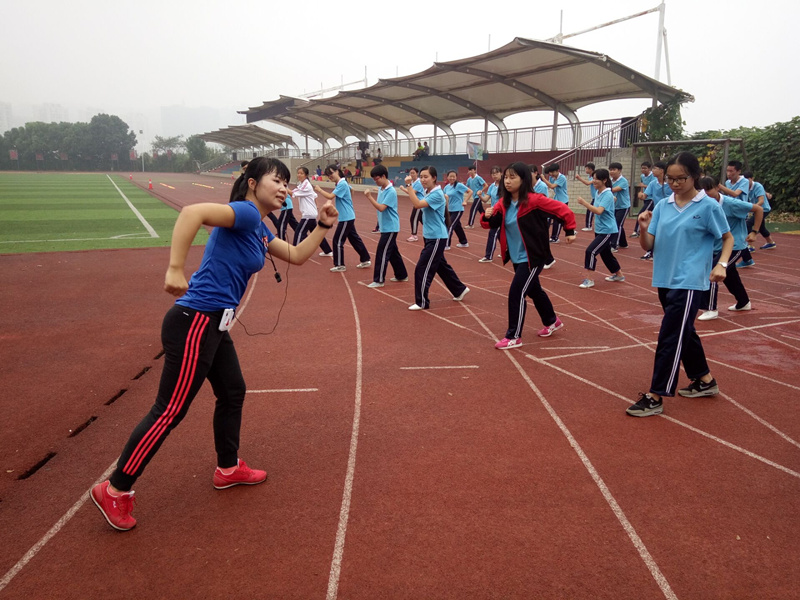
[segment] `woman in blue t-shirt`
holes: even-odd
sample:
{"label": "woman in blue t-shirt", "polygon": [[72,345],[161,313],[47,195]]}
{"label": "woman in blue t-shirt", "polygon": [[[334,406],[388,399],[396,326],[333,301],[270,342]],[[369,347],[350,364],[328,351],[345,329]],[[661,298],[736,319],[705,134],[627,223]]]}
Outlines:
{"label": "woman in blue t-shirt", "polygon": [[447,240],[446,250],[450,250],[453,232],[455,232],[459,241],[456,247],[465,248],[470,246],[460,221],[464,211],[464,208],[472,195],[472,191],[464,184],[457,181],[457,173],[454,169],[447,172],[447,179],[448,183],[443,190],[444,195],[448,202],[447,210],[450,212],[450,223]]}
{"label": "woman in blue t-shirt", "polygon": [[591,203],[578,196],[578,202],[586,208],[587,212],[595,215],[594,229],[595,237],[586,249],[585,256],[585,262],[586,276],[578,287],[589,288],[594,286],[592,275],[596,267],[596,261],[598,254],[612,275],[606,278],[607,281],[616,282],[624,282],[625,278],[621,271],[619,263],[611,251],[612,238],[617,234],[618,230],[614,214],[614,196],[611,190],[612,184],[608,170],[602,168],[594,171],[590,184],[596,192]]}
{"label": "woman in blue t-shirt", "polygon": [[[162,327],[164,362],[157,398],[149,412],[133,431],[119,458],[110,479],[95,486],[91,492],[92,499],[112,527],[123,532],[134,527],[137,521],[131,516],[133,497],[132,486],[169,434],[185,416],[192,401],[207,378],[216,397],[213,425],[217,464],[212,480],[215,489],[225,489],[237,485],[253,485],[266,481],[266,471],[252,469],[238,458],[240,425],[246,388],[232,339],[228,331],[251,276],[262,269],[268,256],[298,265],[303,264],[314,252],[339,214],[330,202],[320,208],[317,226],[297,247],[273,236],[262,220],[271,212],[281,207],[288,192],[289,171],[283,163],[275,159],[260,157],[250,162],[233,187],[229,204],[201,203],[184,207],[176,220],[164,290],[179,298],[165,316]],[[201,226],[213,227],[199,268],[187,284],[184,268],[190,246]]]}

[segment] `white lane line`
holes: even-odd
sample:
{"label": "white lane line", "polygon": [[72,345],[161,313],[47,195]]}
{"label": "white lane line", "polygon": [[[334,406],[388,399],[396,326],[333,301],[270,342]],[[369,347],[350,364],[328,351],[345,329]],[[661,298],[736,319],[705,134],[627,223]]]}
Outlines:
{"label": "white lane line", "polygon": [[111,474],[116,466],[116,459],[108,468],[76,502],[50,529],[3,577],[0,581],[0,591],[2,591],[11,581],[38,553],[71,519],[80,509],[88,499],[92,488],[96,485],[106,480]]}
{"label": "white lane line", "polygon": [[318,388],[307,388],[303,389],[282,389],[260,390],[247,390],[246,393],[290,393],[311,392],[315,392],[319,391]]}
{"label": "white lane line", "polygon": [[[741,447],[735,445],[709,433],[694,427],[662,413],[656,416],[666,419],[671,422],[686,428],[718,443],[795,477],[800,478],[800,473],[792,470]],[[549,363],[548,361],[528,354],[523,355],[536,362],[549,367],[561,373],[569,376],[585,384],[595,388],[609,395],[631,404],[632,400],[583,377]]]}
{"label": "white lane line", "polygon": [[702,338],[711,337],[746,331],[755,331],[761,329],[785,325],[789,324],[800,323],[800,318],[791,320],[767,324],[749,327],[742,327],[735,329],[717,332],[703,333]]}
{"label": "white lane line", "polygon": [[352,290],[346,278],[342,274],[342,280],[345,284],[350,298],[354,316],[356,333],[356,345],[357,351],[354,413],[346,475],[345,479],[342,502],[330,572],[326,600],[336,600],[340,575],[351,500],[359,432],[361,406],[363,366],[362,361],[362,336],[359,316]]}
{"label": "white lane line", "polygon": [[428,366],[406,367],[400,367],[400,370],[413,370],[448,369],[477,369],[480,367],[477,365],[466,365],[462,366]]}
{"label": "white lane line", "polygon": [[100,241],[124,239],[129,239],[133,238],[138,239],[148,239],[152,236],[142,233],[136,234],[126,234],[123,236],[118,236],[91,238],[80,238],[58,239],[26,240],[20,240],[0,241],[0,244],[14,244],[37,243],[73,242],[96,241]]}
{"label": "white lane line", "polygon": [[719,395],[747,414],[749,416],[781,437],[788,442],[800,448],[800,443],[775,427],[764,419],[760,417],[728,395],[721,392]]}
{"label": "white lane line", "polygon": [[785,334],[782,334],[781,338],[782,337],[786,338],[800,341],[800,337],[793,336]]}
{"label": "white lane line", "polygon": [[151,238],[159,238],[159,235],[157,233],[125,195],[119,188],[109,175],[106,176],[112,184],[128,205],[149,233]]}
{"label": "white lane line", "polygon": [[[519,363],[510,352],[504,354],[512,363],[534,393],[564,435],[595,483],[621,525],[631,541],[665,597],[671,600],[677,600],[677,597],[642,540],[588,457],[570,431]],[[483,322],[474,315],[476,321],[490,334],[491,333]],[[472,312],[468,306],[463,305],[467,311]]]}

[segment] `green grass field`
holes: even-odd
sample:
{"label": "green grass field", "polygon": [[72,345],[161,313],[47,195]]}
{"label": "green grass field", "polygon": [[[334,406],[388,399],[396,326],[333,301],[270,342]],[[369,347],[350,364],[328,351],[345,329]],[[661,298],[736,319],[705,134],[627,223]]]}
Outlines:
{"label": "green grass field", "polygon": [[[120,176],[108,176],[104,174],[15,174],[0,174],[0,253],[49,252],[53,251],[155,247],[170,246],[173,227],[179,213]],[[195,239],[195,244],[205,244],[209,234],[202,228]],[[126,202],[120,192],[126,196],[133,208]],[[133,207],[141,214],[140,220]]]}

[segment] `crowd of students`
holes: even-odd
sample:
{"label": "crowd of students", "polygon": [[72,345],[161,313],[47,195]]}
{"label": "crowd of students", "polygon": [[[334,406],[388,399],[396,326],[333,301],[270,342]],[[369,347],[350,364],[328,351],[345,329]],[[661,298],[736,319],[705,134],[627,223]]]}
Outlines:
{"label": "crowd of students", "polygon": [[[132,515],[133,485],[173,428],[179,424],[205,379],[210,381],[217,399],[213,424],[218,463],[211,480],[216,489],[262,483],[267,472],[249,467],[238,455],[242,410],[246,388],[229,330],[250,277],[274,257],[299,266],[319,248],[321,257],[333,257],[332,273],[346,271],[344,245],[347,240],[359,256],[358,269],[374,268],[370,288],[384,287],[390,264],[396,284],[410,280],[397,240],[400,230],[399,191],[412,205],[410,242],[416,242],[420,223],[424,242],[414,271],[414,302],[409,311],[431,309],[430,287],[437,274],[457,303],[471,291],[445,258],[454,232],[462,248],[470,246],[460,222],[468,202],[473,201],[466,228],[472,228],[476,219],[489,233],[482,263],[492,262],[498,241],[503,262],[513,266],[507,304],[507,328],[494,347],[506,351],[521,346],[529,297],[542,324],[536,335],[547,338],[564,326],[539,279],[542,272],[555,264],[550,245],[559,243],[562,230],[567,245],[576,240],[577,221],[568,203],[566,177],[557,164],[548,165],[541,178],[538,167],[520,162],[491,168],[491,185],[471,167],[468,182],[460,184],[456,171],[447,172],[444,188],[434,167],[412,168],[403,185],[394,187],[383,164],[372,167],[370,174],[378,189],[366,191],[366,198],[377,212],[380,234],[374,264],[356,228],[351,189],[337,165],[326,166],[323,173],[336,186],[330,191],[310,184],[307,168],[297,169],[297,186],[289,192],[289,169],[276,159],[258,158],[244,165],[227,205],[201,204],[185,207],[176,223],[164,289],[179,298],[163,324],[165,363],[155,404],[131,434],[110,480],[95,486],[90,496],[111,526],[124,532],[137,524]],[[722,281],[736,300],[729,311],[748,311],[753,307],[736,268],[755,264],[751,254],[757,233],[765,237],[764,251],[777,247],[764,223],[770,197],[737,160],[729,163],[724,185],[704,175],[694,154],[682,151],[665,162],[643,163],[638,197],[643,203],[631,238],[637,239],[653,266],[652,280],[663,312],[649,388],[626,411],[630,416],[644,417],[663,413],[663,398],[678,395],[691,398],[717,395],[720,389],[711,372],[693,322],[702,308],[701,321],[717,318],[717,286]],[[628,246],[624,230],[630,206],[630,187],[618,162],[601,169],[590,163],[576,179],[591,188],[591,200],[577,199],[587,212],[583,231],[595,233],[586,248],[581,289],[592,288],[598,255],[610,273],[606,281],[620,284],[626,280],[615,253]],[[200,267],[187,284],[183,266],[192,239],[202,225],[214,227]],[[691,382],[677,390],[681,362]],[[276,236],[262,222],[270,215],[276,228]],[[299,222],[293,218],[293,198],[302,214]],[[293,244],[286,241],[288,225],[294,229]],[[325,238],[334,225],[332,248]],[[329,201],[318,207],[318,194]]]}

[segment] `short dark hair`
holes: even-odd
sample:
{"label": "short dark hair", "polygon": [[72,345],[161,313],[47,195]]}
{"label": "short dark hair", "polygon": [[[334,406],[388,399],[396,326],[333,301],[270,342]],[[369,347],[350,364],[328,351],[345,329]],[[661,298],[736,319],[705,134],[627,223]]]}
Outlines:
{"label": "short dark hair", "polygon": [[374,179],[374,178],[379,176],[388,177],[388,170],[385,166],[381,165],[376,165],[371,169],[370,173],[370,177]]}
{"label": "short dark hair", "polygon": [[240,162],[242,163],[240,164],[241,168],[246,168],[250,161],[246,160]]}
{"label": "short dark hair", "polygon": [[621,163],[617,162],[613,162],[608,166],[609,170],[614,169],[616,169],[622,171],[623,167]]}
{"label": "short dark hair", "polygon": [[309,170],[307,167],[303,166],[297,168],[297,170],[302,171],[307,177],[309,174]]}
{"label": "short dark hair", "polygon": [[497,165],[496,165],[492,167],[490,172],[493,173],[501,173],[503,172],[503,168],[501,166]]}
{"label": "short dark hair", "polygon": [[435,167],[433,166],[425,166],[420,169],[420,173],[423,171],[428,171],[430,176],[435,180],[437,179],[437,171]]}
{"label": "short dark hair", "polygon": [[656,161],[653,166],[654,168],[658,168],[664,171],[666,171],[666,163],[663,161]]}
{"label": "short dark hair", "polygon": [[698,183],[703,190],[708,191],[716,188],[716,184],[714,178],[708,176],[704,176],[699,179]]}
{"label": "short dark hair", "polygon": [[547,174],[558,171],[560,171],[560,166],[558,163],[554,163],[545,168],[545,173]]}
{"label": "short dark hair", "polygon": [[743,177],[749,179],[754,177],[754,173],[752,171],[748,170],[747,171],[743,171],[742,174]]}
{"label": "short dark hair", "polygon": [[736,170],[741,171],[743,167],[743,165],[741,161],[736,160],[732,160],[730,161],[729,161],[727,166],[731,166],[735,168]]}
{"label": "short dark hair", "polygon": [[473,164],[472,164],[468,166],[468,170],[473,170],[477,171],[477,167]]}
{"label": "short dark hair", "polygon": [[594,171],[596,168],[595,164],[593,162],[589,162],[585,164],[586,169],[587,168],[589,168]]}
{"label": "short dark hair", "polygon": [[325,176],[330,176],[334,171],[338,172],[339,177],[344,177],[344,173],[343,173],[342,169],[335,164],[330,164],[324,168],[324,172],[323,172]]}
{"label": "short dark hair", "polygon": [[641,163],[641,166],[645,166],[649,168],[652,168],[653,164],[649,161],[646,160]]}
{"label": "short dark hair", "polygon": [[413,166],[408,169],[409,174],[412,171],[419,173],[419,169],[415,166]]}

